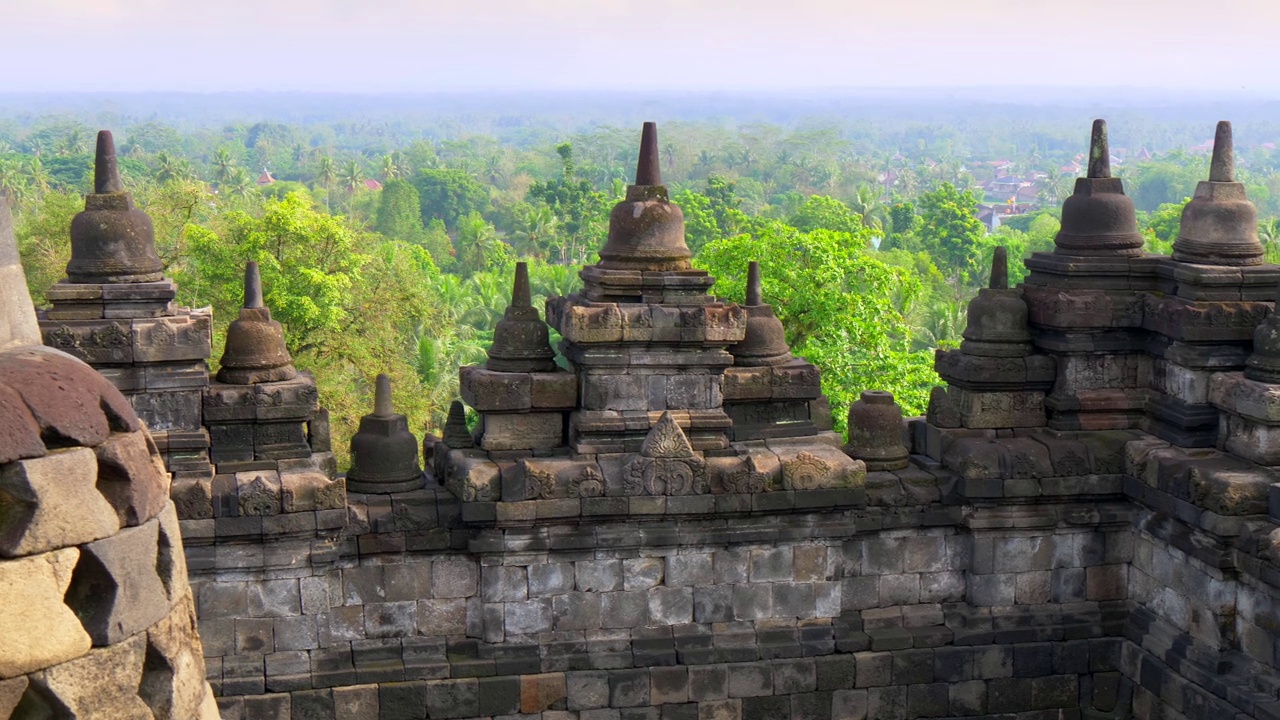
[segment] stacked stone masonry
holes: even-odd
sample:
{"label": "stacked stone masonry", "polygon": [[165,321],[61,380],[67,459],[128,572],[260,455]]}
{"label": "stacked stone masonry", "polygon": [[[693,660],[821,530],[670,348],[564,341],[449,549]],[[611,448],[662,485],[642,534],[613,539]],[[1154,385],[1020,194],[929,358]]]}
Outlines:
{"label": "stacked stone masonry", "polygon": [[[599,264],[584,268],[582,292],[548,300],[545,317],[565,341],[556,367],[522,270],[486,366],[461,369],[462,397],[480,417],[473,430],[456,403],[443,437],[424,443],[425,482],[349,493],[329,464],[310,485],[289,479],[328,460],[326,424],[307,425],[308,456],[271,458],[272,468],[228,465],[206,482],[175,481],[173,493],[203,646],[205,672],[224,720],[293,719],[714,720],[960,718],[1280,719],[1280,602],[1280,316],[1272,311],[1280,269],[1259,263],[1247,203],[1229,171],[1230,128],[1222,127],[1210,177],[1187,212],[1173,259],[1144,254],[1122,182],[1110,176],[1104,124],[1095,125],[1088,173],[1067,205],[1055,251],[1029,257],[1027,283],[1010,289],[1000,253],[989,286],[971,306],[964,344],[936,357],[941,378],[925,418],[903,419],[891,396],[868,391],[850,412],[849,438],[835,436],[816,367],[790,354],[756,272],[742,306],[707,294],[715,279],[690,268],[679,214],[658,178],[656,130],[646,126],[635,184],[614,214]],[[322,417],[311,397],[290,424]],[[416,470],[417,457],[398,449],[397,465]],[[254,394],[289,379],[245,384]]]}

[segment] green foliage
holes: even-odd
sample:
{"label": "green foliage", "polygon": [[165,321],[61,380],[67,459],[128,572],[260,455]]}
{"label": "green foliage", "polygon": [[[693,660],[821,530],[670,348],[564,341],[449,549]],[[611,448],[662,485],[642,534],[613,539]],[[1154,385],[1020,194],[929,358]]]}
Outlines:
{"label": "green foliage", "polygon": [[413,182],[420,196],[422,221],[425,225],[434,219],[441,219],[449,230],[455,230],[460,220],[474,213],[483,213],[489,210],[489,192],[474,178],[463,170],[448,168],[428,168],[419,171]]}
{"label": "green foliage", "polygon": [[812,361],[823,370],[823,388],[831,400],[840,426],[844,411],[863,389],[892,390],[910,414],[924,411],[930,387],[937,382],[930,353],[910,351],[910,326],[900,307],[910,304],[921,291],[921,282],[908,271],[883,263],[865,248],[864,237],[822,229],[806,233],[778,222],[765,222],[755,232],[709,243],[695,261],[718,278],[716,294],[731,298],[743,297],[747,260],[760,260],[766,301],[772,304],[785,327],[793,352]]}
{"label": "green foliage", "polygon": [[846,204],[834,198],[818,195],[812,195],[790,216],[790,224],[802,232],[809,232],[820,229],[846,233],[852,236],[862,236],[865,229],[861,217]]}
{"label": "green foliage", "polygon": [[1180,231],[1182,211],[1189,199],[1185,197],[1181,203],[1164,203],[1146,217],[1143,223],[1144,251],[1165,255],[1171,255],[1172,247]]}
{"label": "green foliage", "polygon": [[425,231],[422,220],[420,195],[413,185],[403,180],[389,180],[381,190],[374,229],[388,238],[400,239],[409,242],[415,242]]}
{"label": "green foliage", "polygon": [[981,246],[986,231],[976,217],[977,200],[971,191],[960,191],[951,183],[944,182],[937,185],[935,189],[920,196],[920,215],[919,240],[922,248],[938,259],[942,265],[959,273],[963,279],[971,277],[980,272]]}
{"label": "green foliage", "polygon": [[577,263],[584,262],[589,251],[603,245],[611,204],[609,198],[605,193],[595,190],[591,182],[578,176],[572,144],[562,143],[555,148],[562,161],[561,177],[533,183],[528,190],[528,197],[545,203],[554,212],[563,231],[564,242],[560,260],[567,263]]}

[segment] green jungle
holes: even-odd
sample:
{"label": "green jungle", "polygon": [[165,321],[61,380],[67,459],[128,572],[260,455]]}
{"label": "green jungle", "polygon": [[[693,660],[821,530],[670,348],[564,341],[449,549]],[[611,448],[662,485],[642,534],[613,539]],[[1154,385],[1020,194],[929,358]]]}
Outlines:
{"label": "green jungle", "polygon": [[[606,237],[609,212],[633,174],[640,123],[614,118],[572,124],[554,117],[467,112],[431,116],[335,115],[257,121],[53,111],[46,114],[0,114],[0,192],[10,198],[31,293],[40,304],[49,285],[62,277],[69,254],[68,228],[92,182],[94,131],[113,129],[126,186],[155,223],[158,249],[185,305],[215,310],[214,358],[221,354],[224,330],[241,303],[244,261],[260,263],[268,306],[283,325],[297,366],[314,372],[334,423],[335,450],[344,451],[358,418],[370,410],[374,375],[391,375],[396,405],[417,432],[438,432],[458,388],[458,367],[481,362],[510,296],[514,262],[529,260],[535,303],[576,290],[580,266],[593,262]],[[738,122],[713,115],[658,122],[662,174],[683,214],[694,262],[718,278],[714,293],[730,301],[742,301],[748,259],[761,261],[765,296],[784,323],[793,352],[819,365],[839,430],[850,402],[864,389],[892,390],[908,415],[922,413],[937,378],[932,368],[934,349],[957,346],[964,332],[966,303],[984,283],[994,247],[1009,248],[1011,283],[1025,276],[1021,257],[1052,249],[1061,201],[1071,192],[1087,149],[1090,111],[956,107],[950,116],[900,110]],[[1167,253],[1177,234],[1181,207],[1208,170],[1212,121],[1129,108],[1112,125],[1112,168],[1135,201],[1149,251]],[[1280,254],[1280,154],[1268,140],[1280,138],[1280,125],[1237,123],[1238,171],[1260,213],[1259,233],[1272,263]]]}

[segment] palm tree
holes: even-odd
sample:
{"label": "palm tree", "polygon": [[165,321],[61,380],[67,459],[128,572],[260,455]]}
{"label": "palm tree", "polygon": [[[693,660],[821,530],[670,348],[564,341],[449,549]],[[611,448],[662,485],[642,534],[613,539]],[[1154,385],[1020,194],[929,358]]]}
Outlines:
{"label": "palm tree", "polygon": [[337,169],[334,160],[329,155],[322,155],[318,158],[316,177],[316,183],[323,187],[326,193],[325,197],[326,209],[331,209],[329,200],[329,196],[332,187],[338,177]]}
{"label": "palm tree", "polygon": [[459,221],[457,242],[459,262],[473,273],[484,270],[501,242],[496,229],[477,213],[473,213]]}
{"label": "palm tree", "polygon": [[8,195],[10,202],[16,203],[26,197],[29,191],[27,180],[19,162],[15,159],[0,158],[0,195]]}
{"label": "palm tree", "polygon": [[545,257],[558,230],[558,219],[548,206],[542,205],[533,208],[518,218],[517,228],[514,234],[514,247],[521,256]]}
{"label": "palm tree", "polygon": [[399,153],[393,152],[382,157],[380,163],[380,171],[384,179],[384,182],[396,179],[402,176],[403,172],[400,162]]}
{"label": "palm tree", "polygon": [[156,155],[157,166],[155,176],[157,182],[164,183],[183,180],[191,176],[191,169],[184,159],[177,157],[166,151],[162,151]]}
{"label": "palm tree", "polygon": [[858,187],[854,195],[848,202],[853,211],[861,216],[864,225],[878,233],[882,231],[887,220],[888,208],[881,202],[878,191],[869,186],[862,185]]}
{"label": "palm tree", "polygon": [[340,180],[343,186],[347,191],[349,196],[354,194],[359,188],[363,187],[364,179],[363,173],[357,161],[353,159],[348,162],[341,172]]}
{"label": "palm tree", "polygon": [[237,169],[235,160],[228,148],[224,147],[219,147],[215,152],[212,160],[214,180],[219,186],[226,184],[232,177]]}
{"label": "palm tree", "polygon": [[42,195],[49,191],[52,177],[44,167],[43,163],[38,156],[33,156],[28,164],[28,169],[30,176],[32,185],[38,195]]}
{"label": "palm tree", "polygon": [[219,186],[225,190],[227,194],[238,197],[244,197],[248,196],[255,186],[254,180],[245,169],[238,167],[232,167],[230,174]]}

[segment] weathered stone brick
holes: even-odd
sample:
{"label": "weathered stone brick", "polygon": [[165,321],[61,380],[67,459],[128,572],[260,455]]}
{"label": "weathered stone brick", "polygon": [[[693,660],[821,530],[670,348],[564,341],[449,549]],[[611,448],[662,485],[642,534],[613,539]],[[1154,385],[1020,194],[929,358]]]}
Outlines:
{"label": "weathered stone brick", "polygon": [[750,552],[750,582],[764,582],[787,581],[791,580],[794,574],[792,547],[782,547],[767,549],[755,549]]}
{"label": "weathered stone brick", "polygon": [[645,626],[648,619],[648,602],[647,591],[634,591],[632,592],[610,592],[601,594],[601,621],[602,627],[611,628],[629,628]]}
{"label": "weathered stone brick", "polygon": [[581,593],[576,592],[552,597],[555,629],[564,631],[573,630],[592,630],[601,628],[601,593]]}
{"label": "weathered stone brick", "polygon": [[705,623],[728,622],[734,620],[733,599],[733,587],[728,585],[714,585],[706,587],[697,587],[693,589],[693,620],[697,623]]}
{"label": "weathered stone brick", "polygon": [[778,694],[785,694],[811,692],[816,689],[816,672],[813,658],[794,658],[792,659],[781,659],[772,661],[773,680],[774,692]]}
{"label": "weathered stone brick", "polygon": [[689,666],[689,700],[694,701],[708,701],[723,700],[728,697],[728,671],[726,666],[722,665]]}
{"label": "weathered stone brick", "polygon": [[771,617],[773,613],[772,604],[772,591],[770,585],[765,583],[745,585],[735,585],[733,591],[733,607],[734,615],[737,620],[756,620]]}
{"label": "weathered stone brick", "polygon": [[670,703],[683,703],[688,702],[689,688],[688,671],[687,667],[678,666],[674,667],[655,667],[650,669],[650,703],[654,705],[662,705]]}
{"label": "weathered stone brick", "polygon": [[572,563],[544,563],[528,567],[528,593],[530,597],[540,597],[565,593],[573,590],[574,584],[574,569]]}
{"label": "weathered stone brick", "polygon": [[773,691],[773,675],[771,666],[768,662],[737,663],[728,667],[728,688],[729,696],[735,698],[745,698],[772,695]]}
{"label": "weathered stone brick", "polygon": [[848,690],[836,690],[832,695],[832,717],[851,720],[863,720],[867,719],[868,703],[868,697],[867,690]]}
{"label": "weathered stone brick", "polygon": [[481,598],[486,602],[516,602],[528,599],[528,583],[525,568],[516,566],[496,565],[482,567],[481,578]]}
{"label": "weathered stone brick", "polygon": [[622,589],[622,569],[620,560],[592,560],[575,562],[576,586],[579,591],[590,592],[608,592]]}
{"label": "weathered stone brick", "polygon": [[645,558],[630,558],[623,560],[623,589],[628,591],[637,590],[646,590],[663,582],[665,563],[663,558]]}
{"label": "weathered stone brick", "polygon": [[622,708],[645,706],[649,704],[650,677],[648,668],[635,668],[637,669],[614,670],[609,671],[610,707]]}
{"label": "weathered stone brick", "polygon": [[552,603],[550,598],[541,598],[522,602],[504,603],[504,625],[506,634],[522,635],[548,631],[552,629]]}
{"label": "weathered stone brick", "polygon": [[648,596],[649,619],[651,624],[668,625],[691,622],[693,615],[693,592],[691,588],[685,587],[656,587],[647,591]]}
{"label": "weathered stone brick", "polygon": [[602,671],[581,671],[566,673],[567,699],[567,709],[573,711],[588,710],[607,707],[610,699],[609,678],[609,673]]}
{"label": "weathered stone brick", "polygon": [[669,555],[666,559],[664,584],[674,587],[679,586],[707,585],[711,584],[714,576],[712,558],[711,553],[694,553],[694,554]]}
{"label": "weathered stone brick", "polygon": [[856,666],[856,672],[855,683],[857,688],[879,687],[889,685],[892,681],[893,662],[891,653],[883,652],[863,652],[854,654]]}
{"label": "weathered stone brick", "polygon": [[465,560],[438,560],[432,563],[432,593],[434,598],[463,598],[470,597],[476,594],[479,571],[476,563]]}

